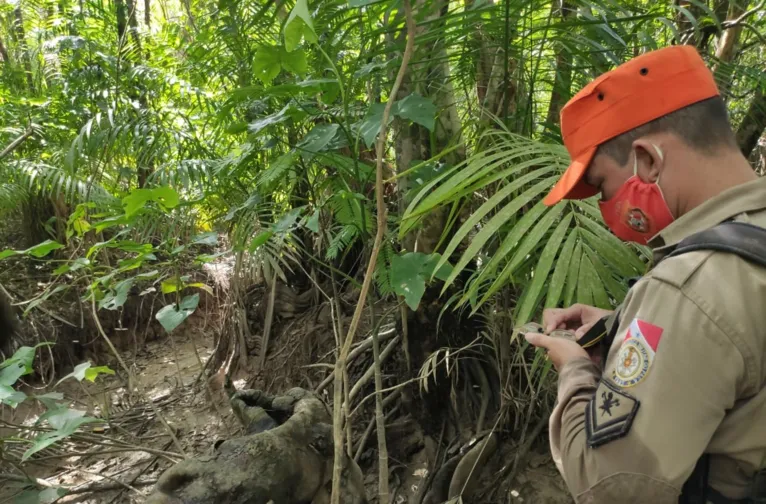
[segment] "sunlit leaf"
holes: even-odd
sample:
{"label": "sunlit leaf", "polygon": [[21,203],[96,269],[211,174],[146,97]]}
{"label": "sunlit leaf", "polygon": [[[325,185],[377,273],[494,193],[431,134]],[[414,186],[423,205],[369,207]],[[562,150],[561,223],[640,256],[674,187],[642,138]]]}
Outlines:
{"label": "sunlit leaf", "polygon": [[266,85],[271,84],[274,78],[279,74],[281,69],[280,58],[280,48],[273,46],[262,46],[257,49],[253,58],[253,74]]}
{"label": "sunlit leaf", "polygon": [[316,43],[318,39],[313,27],[313,23],[308,9],[307,0],[297,0],[285,24],[284,31],[285,47],[288,52],[293,51],[303,38],[312,43]]}
{"label": "sunlit leaf", "polygon": [[171,332],[190,316],[196,309],[199,302],[199,294],[195,294],[190,296],[185,296],[178,307],[175,303],[166,306],[159,310],[155,317],[167,332]]}

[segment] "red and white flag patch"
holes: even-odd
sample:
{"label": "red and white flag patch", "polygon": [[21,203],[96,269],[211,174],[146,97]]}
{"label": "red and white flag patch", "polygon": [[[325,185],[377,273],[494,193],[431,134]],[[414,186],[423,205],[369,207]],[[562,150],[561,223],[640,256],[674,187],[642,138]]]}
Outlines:
{"label": "red and white flag patch", "polygon": [[625,341],[631,338],[640,338],[651,348],[653,352],[656,352],[658,346],[663,332],[662,328],[636,318],[631,323],[625,337]]}
{"label": "red and white flag patch", "polygon": [[635,318],[629,326],[627,333],[618,352],[612,376],[614,383],[621,387],[625,388],[634,386],[643,380],[647,374],[651,366],[663,332],[663,328]]}

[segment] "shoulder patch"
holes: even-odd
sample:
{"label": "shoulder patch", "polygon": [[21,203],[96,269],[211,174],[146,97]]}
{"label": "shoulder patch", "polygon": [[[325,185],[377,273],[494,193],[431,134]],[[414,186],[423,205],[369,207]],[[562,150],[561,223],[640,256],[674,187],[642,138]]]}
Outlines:
{"label": "shoulder patch", "polygon": [[585,411],[585,422],[588,447],[594,448],[624,436],[629,432],[640,405],[639,400],[621,390],[606,379],[602,379],[593,398],[592,397]]}
{"label": "shoulder patch", "polygon": [[615,367],[612,373],[612,378],[615,384],[624,388],[631,387],[642,381],[648,373],[651,366],[663,332],[662,328],[636,318],[630,324],[616,357]]}

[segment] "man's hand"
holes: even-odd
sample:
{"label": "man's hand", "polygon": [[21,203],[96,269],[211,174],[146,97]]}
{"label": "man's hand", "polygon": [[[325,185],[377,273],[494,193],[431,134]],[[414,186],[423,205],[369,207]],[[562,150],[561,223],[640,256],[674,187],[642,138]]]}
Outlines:
{"label": "man's hand", "polygon": [[544,310],[543,315],[543,326],[546,333],[549,333],[555,329],[566,329],[575,330],[578,339],[584,335],[598,320],[611,313],[610,311],[583,304],[575,304],[565,309],[553,308]]}
{"label": "man's hand", "polygon": [[537,347],[541,347],[547,350],[549,358],[557,370],[561,370],[564,365],[573,360],[581,357],[590,358],[589,353],[574,341],[559,337],[553,337],[538,333],[528,333],[524,335],[528,342]]}

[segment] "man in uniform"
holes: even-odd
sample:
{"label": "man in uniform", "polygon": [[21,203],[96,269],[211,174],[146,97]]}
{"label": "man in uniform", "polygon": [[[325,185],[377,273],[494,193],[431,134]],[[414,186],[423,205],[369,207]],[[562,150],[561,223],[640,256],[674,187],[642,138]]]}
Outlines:
{"label": "man in uniform", "polygon": [[739,150],[713,77],[692,46],[675,46],[641,55],[592,81],[567,103],[561,113],[562,136],[573,161],[544,202],[549,204],[601,194],[599,203],[605,223],[619,239],[650,245],[653,251],[653,269],[632,285],[621,307],[613,313],[583,305],[544,311],[545,332],[558,328],[576,329],[578,337],[606,315],[606,326],[614,337],[602,363],[575,342],[542,334],[526,334],[529,343],[545,349],[559,373],[557,403],[549,421],[550,443],[554,460],[576,502],[599,503],[650,503],[693,502],[685,486],[705,458],[704,502],[752,502],[754,476],[766,459],[766,269],[735,254],[711,250],[700,250],[667,257],[683,238],[730,220],[766,227],[766,179],[759,179]]}

